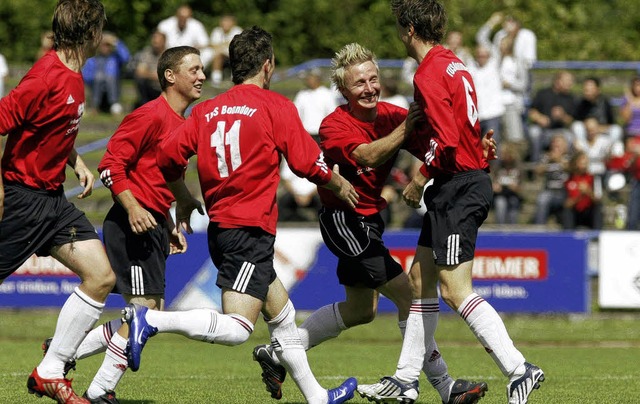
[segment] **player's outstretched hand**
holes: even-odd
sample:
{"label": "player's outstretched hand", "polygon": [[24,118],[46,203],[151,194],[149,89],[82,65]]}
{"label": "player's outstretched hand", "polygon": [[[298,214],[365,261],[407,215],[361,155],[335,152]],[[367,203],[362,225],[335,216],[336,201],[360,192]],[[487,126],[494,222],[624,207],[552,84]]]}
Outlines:
{"label": "player's outstretched hand", "polygon": [[91,195],[94,183],[95,183],[95,177],[93,174],[79,158],[74,168],[74,172],[79,180],[80,184],[83,188],[83,190],[77,197],[78,199],[82,199]]}
{"label": "player's outstretched hand", "polygon": [[352,185],[345,178],[340,175],[337,163],[333,168],[333,174],[331,180],[324,186],[334,192],[336,196],[347,203],[351,209],[355,209],[356,206],[359,199],[359,196]]}
{"label": "player's outstretched hand", "polygon": [[177,254],[185,253],[187,250],[187,242],[182,232],[181,233],[176,226],[172,230],[169,235],[170,249],[170,255]]}
{"label": "player's outstretched hand", "polygon": [[150,230],[157,228],[157,222],[153,215],[148,211],[138,204],[137,205],[130,207],[128,213],[128,217],[129,223],[134,234],[140,235],[145,233]]}
{"label": "player's outstretched hand", "polygon": [[204,211],[202,205],[198,200],[194,198],[190,196],[176,201],[176,217],[177,231],[185,230],[189,234],[193,233],[190,223],[191,214],[195,209],[202,215],[204,215]]}
{"label": "player's outstretched hand", "polygon": [[493,139],[494,130],[490,129],[485,135],[482,140],[483,150],[483,155],[486,161],[489,161],[497,159],[497,144],[494,138]]}
{"label": "player's outstretched hand", "polygon": [[424,188],[428,180],[422,173],[418,171],[413,178],[405,188],[403,192],[403,199],[405,203],[409,206],[413,208],[420,208],[420,203],[423,194]]}

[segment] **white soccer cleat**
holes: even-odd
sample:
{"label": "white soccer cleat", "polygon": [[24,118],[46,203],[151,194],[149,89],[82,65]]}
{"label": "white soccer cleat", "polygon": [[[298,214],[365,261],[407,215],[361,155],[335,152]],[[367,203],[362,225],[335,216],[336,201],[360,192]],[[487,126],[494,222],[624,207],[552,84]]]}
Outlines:
{"label": "white soccer cleat", "polygon": [[407,384],[403,384],[393,377],[387,376],[381,379],[379,383],[367,385],[358,385],[357,390],[361,396],[377,403],[394,403],[413,404],[417,399],[419,395],[419,386],[417,380]]}
{"label": "white soccer cleat", "polygon": [[545,379],[543,371],[538,367],[525,361],[526,372],[520,377],[511,381],[507,386],[507,395],[509,404],[527,404],[529,396],[534,389],[538,389],[540,385]]}

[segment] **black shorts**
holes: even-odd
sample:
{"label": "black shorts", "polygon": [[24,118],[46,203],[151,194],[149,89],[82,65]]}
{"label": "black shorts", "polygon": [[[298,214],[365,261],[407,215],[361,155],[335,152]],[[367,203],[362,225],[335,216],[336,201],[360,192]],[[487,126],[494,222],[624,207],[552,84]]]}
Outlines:
{"label": "black shorts", "polygon": [[273,264],[275,236],[257,227],[229,228],[220,228],[217,223],[211,222],[208,228],[208,239],[209,251],[213,262],[218,270],[217,285],[222,289],[226,288],[241,293],[250,295],[265,302],[269,286],[277,277]]}
{"label": "black shorts", "polygon": [[338,262],[337,273],[340,284],[353,287],[364,286],[373,289],[383,285],[403,272],[401,265],[393,259],[384,244],[382,237],[384,230],[384,223],[379,213],[367,217],[359,215],[354,212],[330,209],[323,207],[319,212],[319,220],[321,233],[324,241],[331,252],[339,258]]}
{"label": "black shorts", "polygon": [[127,212],[119,203],[115,203],[106,215],[103,227],[103,235],[106,251],[113,270],[116,275],[116,284],[113,291],[115,293],[137,296],[158,295],[164,295],[166,260],[169,254],[169,248],[168,225],[164,216],[156,212],[150,211],[158,224],[156,228],[140,235],[133,233],[128,218]]}
{"label": "black shorts", "polygon": [[99,239],[95,229],[82,212],[66,199],[62,186],[59,190],[53,191],[37,190],[7,181],[4,185],[5,196],[4,203],[4,214],[0,224],[0,282],[16,271],[34,252],[39,256],[49,256],[52,248],[73,242],[94,239]]}
{"label": "black shorts", "polygon": [[493,198],[493,193],[490,176],[485,171],[477,170],[453,175],[445,179],[438,179],[425,190],[424,199],[427,210],[424,216],[422,229],[419,238],[418,245],[432,248],[436,264],[446,266],[458,265],[473,259],[478,230],[481,225],[487,217]]}

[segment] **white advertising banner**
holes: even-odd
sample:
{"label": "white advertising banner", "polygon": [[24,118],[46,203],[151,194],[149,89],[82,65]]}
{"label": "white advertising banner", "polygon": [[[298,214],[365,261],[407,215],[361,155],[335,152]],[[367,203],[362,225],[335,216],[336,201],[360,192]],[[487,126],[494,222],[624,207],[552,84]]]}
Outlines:
{"label": "white advertising banner", "polygon": [[602,231],[599,238],[599,304],[601,308],[640,308],[640,232],[622,231]]}

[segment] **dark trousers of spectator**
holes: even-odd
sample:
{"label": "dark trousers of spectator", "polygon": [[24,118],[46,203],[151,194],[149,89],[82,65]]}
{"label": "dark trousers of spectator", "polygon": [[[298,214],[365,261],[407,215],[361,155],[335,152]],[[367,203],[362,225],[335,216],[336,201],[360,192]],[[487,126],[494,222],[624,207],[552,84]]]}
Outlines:
{"label": "dark trousers of spectator", "polygon": [[592,207],[583,211],[577,211],[572,208],[564,208],[563,213],[563,229],[567,230],[571,230],[575,229],[579,226],[589,228],[589,229],[600,230],[603,224],[602,209],[600,204],[594,204]]}

